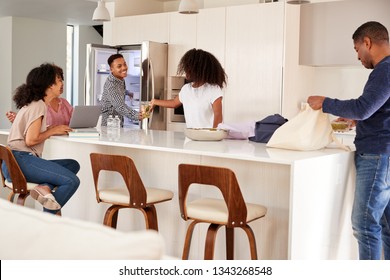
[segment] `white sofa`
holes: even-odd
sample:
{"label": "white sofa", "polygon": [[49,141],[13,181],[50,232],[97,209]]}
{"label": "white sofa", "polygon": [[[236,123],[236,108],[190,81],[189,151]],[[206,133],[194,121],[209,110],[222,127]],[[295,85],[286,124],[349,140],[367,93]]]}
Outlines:
{"label": "white sofa", "polygon": [[148,230],[133,232],[122,232],[94,223],[70,219],[65,217],[60,217],[44,213],[34,209],[13,204],[0,198],[0,259],[4,260],[31,259],[78,260],[85,259],[89,260],[106,259],[121,259],[154,260],[163,258],[164,254],[164,243],[162,238],[156,231]]}

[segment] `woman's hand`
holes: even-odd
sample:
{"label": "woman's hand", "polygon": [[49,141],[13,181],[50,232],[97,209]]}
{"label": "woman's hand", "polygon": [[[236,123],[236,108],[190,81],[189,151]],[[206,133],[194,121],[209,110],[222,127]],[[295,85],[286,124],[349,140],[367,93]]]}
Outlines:
{"label": "woman's hand", "polygon": [[55,125],[57,126],[52,126],[48,127],[48,131],[50,132],[50,135],[64,135],[68,134],[68,133],[73,130],[68,126],[66,125]]}
{"label": "woman's hand", "polygon": [[13,123],[15,119],[16,115],[16,113],[12,111],[8,111],[7,113],[6,111],[6,116],[11,123]]}
{"label": "woman's hand", "polygon": [[152,112],[155,106],[158,106],[166,108],[176,108],[183,104],[181,103],[178,95],[172,99],[168,100],[154,99],[153,98],[150,102]]}
{"label": "woman's hand", "polygon": [[159,106],[157,103],[160,101],[156,99],[152,99],[149,103],[149,114],[151,114],[156,106]]}
{"label": "woman's hand", "polygon": [[150,110],[148,111],[153,112],[153,110],[156,105],[156,100],[154,99],[152,99],[149,104],[150,108]]}

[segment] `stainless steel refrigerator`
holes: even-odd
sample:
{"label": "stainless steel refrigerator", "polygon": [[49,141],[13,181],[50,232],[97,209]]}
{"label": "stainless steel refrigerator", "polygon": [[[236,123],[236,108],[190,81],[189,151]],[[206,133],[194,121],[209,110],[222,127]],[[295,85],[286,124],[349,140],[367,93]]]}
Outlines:
{"label": "stainless steel refrigerator", "polygon": [[[138,45],[112,46],[89,44],[87,46],[87,58],[85,78],[85,95],[86,105],[99,105],[101,100],[105,81],[110,73],[110,69],[107,63],[107,59],[113,54],[119,53],[123,55],[128,66],[128,72],[125,81],[127,91],[133,94],[131,98],[129,94],[124,97],[126,105],[140,112],[141,101],[149,101],[154,98],[159,99],[166,99],[167,70],[168,54],[168,45],[165,43],[146,41]],[[134,127],[166,130],[166,109],[158,107],[156,107],[151,116],[147,121],[132,121],[126,117],[124,121],[124,127]]]}

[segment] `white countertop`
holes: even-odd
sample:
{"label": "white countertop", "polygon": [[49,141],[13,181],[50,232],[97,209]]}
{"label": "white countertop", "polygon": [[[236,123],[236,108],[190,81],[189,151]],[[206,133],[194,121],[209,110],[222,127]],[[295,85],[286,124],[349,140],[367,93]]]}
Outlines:
{"label": "white countertop", "polygon": [[[301,160],[348,152],[341,149],[329,148],[313,151],[296,151],[268,148],[262,143],[257,143],[247,140],[235,140],[225,139],[221,141],[193,141],[185,137],[184,133],[180,132],[153,130],[145,130],[124,128],[120,129],[120,136],[115,140],[108,139],[105,126],[101,130],[101,135],[99,139],[89,138],[70,138],[67,136],[52,136],[51,138],[57,140],[102,145],[107,145],[121,147],[160,151],[208,156],[252,161],[291,165],[294,161]],[[0,135],[8,135],[10,129],[0,129]]]}

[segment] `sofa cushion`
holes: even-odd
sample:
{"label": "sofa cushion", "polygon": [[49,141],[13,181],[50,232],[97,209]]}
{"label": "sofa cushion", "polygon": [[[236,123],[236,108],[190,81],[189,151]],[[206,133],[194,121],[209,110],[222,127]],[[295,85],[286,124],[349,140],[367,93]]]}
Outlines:
{"label": "sofa cushion", "polygon": [[78,259],[136,259],[140,260],[153,259],[161,259],[164,252],[164,245],[162,237],[155,231],[151,230],[146,230],[135,232],[123,232],[95,223],[61,217],[41,212],[37,210],[24,207],[13,204],[3,199],[0,199],[0,259],[69,259],[73,260]]}

